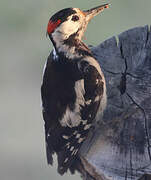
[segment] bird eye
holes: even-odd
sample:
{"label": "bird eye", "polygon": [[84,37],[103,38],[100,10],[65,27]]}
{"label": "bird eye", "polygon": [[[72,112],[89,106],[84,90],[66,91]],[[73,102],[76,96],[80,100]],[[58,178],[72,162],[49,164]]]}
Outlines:
{"label": "bird eye", "polygon": [[72,21],[78,21],[79,19],[80,18],[76,15],[75,15],[73,16],[72,17]]}

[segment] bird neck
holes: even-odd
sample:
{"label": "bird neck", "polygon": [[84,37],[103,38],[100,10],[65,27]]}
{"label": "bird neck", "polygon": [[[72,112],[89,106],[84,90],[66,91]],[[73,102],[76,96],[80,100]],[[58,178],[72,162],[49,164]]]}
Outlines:
{"label": "bird neck", "polygon": [[79,38],[74,34],[65,39],[58,39],[60,38],[54,39],[56,38],[50,37],[50,38],[53,44],[57,55],[61,54],[62,55],[68,59],[72,59],[79,58],[85,56],[92,56],[91,50],[84,44],[80,38]]}

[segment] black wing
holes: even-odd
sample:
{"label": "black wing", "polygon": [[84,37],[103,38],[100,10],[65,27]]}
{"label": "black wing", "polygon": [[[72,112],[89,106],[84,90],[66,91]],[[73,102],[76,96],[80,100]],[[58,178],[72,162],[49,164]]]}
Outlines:
{"label": "black wing", "polygon": [[[52,155],[56,151],[58,158],[58,171],[61,175],[65,173],[69,167],[72,170],[74,170],[74,162],[77,158],[77,154],[83,142],[86,138],[88,134],[90,128],[95,118],[100,105],[104,90],[104,84],[101,76],[97,70],[94,66],[85,61],[80,61],[73,64],[62,66],[56,62],[52,61],[52,53],[48,59],[43,79],[43,82],[41,90],[43,109],[43,116],[45,123],[45,129],[46,145],[48,165],[53,163]],[[82,80],[83,82],[84,90],[83,97],[77,101],[77,95],[75,90],[75,86],[76,82]],[[63,126],[60,122],[63,117],[67,118],[66,120],[67,124]],[[79,112],[75,112],[75,104],[77,105],[78,102]],[[79,118],[79,123],[73,126],[72,121],[77,121]]]}

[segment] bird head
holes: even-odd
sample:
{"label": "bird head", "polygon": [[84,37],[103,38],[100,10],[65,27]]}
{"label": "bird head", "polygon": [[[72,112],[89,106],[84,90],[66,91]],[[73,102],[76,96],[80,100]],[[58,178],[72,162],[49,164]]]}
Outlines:
{"label": "bird head", "polygon": [[105,4],[91,9],[89,10],[83,11],[77,8],[68,8],[61,10],[55,14],[51,17],[48,23],[47,29],[47,33],[54,44],[57,45],[57,43],[62,44],[67,40],[71,38],[75,40],[76,39],[81,40],[83,35],[90,20],[95,16],[101,12],[106,8],[108,8],[109,4]]}

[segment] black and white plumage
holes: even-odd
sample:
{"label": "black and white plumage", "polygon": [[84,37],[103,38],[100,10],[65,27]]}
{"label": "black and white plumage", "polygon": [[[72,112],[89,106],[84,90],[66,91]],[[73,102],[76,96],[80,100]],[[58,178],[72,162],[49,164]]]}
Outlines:
{"label": "black and white plumage", "polygon": [[87,137],[90,129],[92,125],[103,112],[106,105],[106,88],[104,76],[98,63],[88,48],[81,40],[83,34],[90,19],[104,9],[108,7],[107,3],[106,5],[100,6],[87,11],[82,11],[77,8],[70,8],[62,10],[57,13],[49,20],[47,32],[54,46],[54,50],[50,53],[45,66],[41,91],[43,111],[43,116],[45,124],[45,136],[48,165],[53,163],[53,153],[56,153],[58,158],[58,173],[63,174],[69,169],[72,171],[74,167],[80,147]]}

